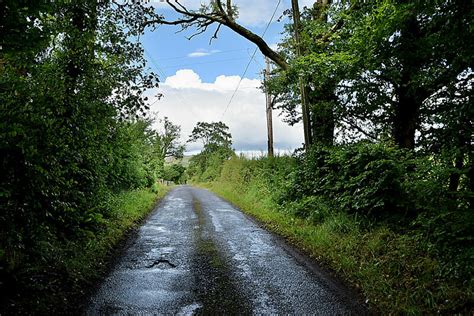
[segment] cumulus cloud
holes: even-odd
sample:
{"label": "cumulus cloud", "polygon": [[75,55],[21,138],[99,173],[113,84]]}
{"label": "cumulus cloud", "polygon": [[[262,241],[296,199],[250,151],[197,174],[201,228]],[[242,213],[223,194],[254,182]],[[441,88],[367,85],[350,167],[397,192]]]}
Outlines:
{"label": "cumulus cloud", "polygon": [[[236,150],[246,152],[255,152],[266,151],[267,145],[265,107],[265,96],[258,88],[261,84],[260,80],[243,78],[239,89],[230,105],[229,101],[240,79],[240,76],[219,76],[212,82],[203,82],[198,74],[189,69],[181,69],[172,76],[167,77],[157,90],[149,91],[149,95],[164,94],[163,99],[151,105],[152,111],[157,112],[159,117],[167,116],[173,122],[181,126],[183,136],[181,140],[185,141],[198,121],[214,122],[222,121],[228,125],[233,138],[233,146]],[[291,127],[282,122],[275,112],[274,114],[274,134],[275,148],[283,151],[291,150],[301,146],[303,140],[302,127],[298,125]],[[201,149],[201,144],[188,144],[187,152],[195,152]]]}
{"label": "cumulus cloud", "polygon": [[[191,69],[183,69],[177,71],[175,75],[170,76],[166,78],[162,85],[165,88],[169,87],[169,88],[181,90],[186,89],[194,89],[217,92],[218,93],[226,93],[235,90],[240,80],[240,76],[229,76],[221,75],[217,77],[213,83],[203,83],[198,74]],[[244,78],[240,83],[239,90],[244,90],[251,89],[255,90],[261,86],[261,82],[256,79],[250,79]]]}

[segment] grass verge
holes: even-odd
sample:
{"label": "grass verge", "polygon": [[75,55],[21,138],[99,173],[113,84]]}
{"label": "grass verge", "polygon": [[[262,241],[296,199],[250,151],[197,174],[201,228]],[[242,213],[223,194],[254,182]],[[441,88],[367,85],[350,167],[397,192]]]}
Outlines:
{"label": "grass verge", "polygon": [[415,234],[400,234],[383,225],[366,228],[354,217],[338,212],[321,220],[317,223],[296,217],[289,213],[285,213],[271,198],[269,194],[251,185],[244,188],[228,182],[216,182],[203,185],[234,204],[264,224],[266,228],[280,235],[313,258],[337,273],[360,291],[373,311],[377,313],[428,314],[440,313],[461,314],[469,314],[472,310],[472,294],[473,282],[471,276],[465,276],[465,284],[460,284],[450,276],[450,265],[445,265],[434,256],[428,254],[425,248],[425,243]]}
{"label": "grass verge", "polygon": [[4,309],[3,314],[81,314],[80,306],[85,297],[106,272],[119,243],[125,239],[131,231],[136,228],[155,206],[158,200],[164,197],[170,188],[161,186],[153,188],[155,190],[145,189],[135,190],[112,195],[107,203],[111,212],[102,221],[101,229],[96,232],[86,232],[81,238],[69,243],[58,243],[51,245],[52,253],[45,255],[45,261],[28,264],[27,268],[20,274],[16,276],[15,289],[11,289],[14,294],[8,301],[8,306]]}

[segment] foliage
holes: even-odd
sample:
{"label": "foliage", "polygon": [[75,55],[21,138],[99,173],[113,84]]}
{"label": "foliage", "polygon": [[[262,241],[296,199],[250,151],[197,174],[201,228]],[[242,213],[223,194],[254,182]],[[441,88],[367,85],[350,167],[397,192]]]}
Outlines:
{"label": "foliage", "polygon": [[[136,4],[130,5],[90,0],[86,1],[7,1],[0,9],[0,27],[7,36],[1,36],[0,66],[0,204],[0,290],[14,289],[2,296],[2,302],[27,287],[32,276],[39,275],[38,284],[61,278],[46,271],[53,266],[52,273],[60,273],[64,262],[70,253],[60,253],[70,245],[93,236],[103,229],[114,210],[109,197],[119,191],[141,188],[153,185],[163,163],[152,149],[152,142],[159,135],[151,130],[151,122],[143,118],[147,110],[145,90],[157,85],[157,77],[146,69],[140,44],[133,41],[133,37],[142,33],[141,21],[153,14],[153,9]],[[66,275],[65,285],[71,286],[72,279]],[[25,291],[25,299],[34,294]],[[57,258],[58,253],[65,257]]]}
{"label": "foliage", "polygon": [[[314,146],[307,154],[303,154],[298,157],[299,164],[286,196],[281,199],[296,199],[308,196],[319,196],[328,198],[341,208],[350,212],[357,212],[361,214],[382,215],[398,213],[405,216],[414,210],[414,202],[419,197],[409,195],[422,192],[416,191],[407,192],[413,182],[420,178],[427,179],[427,174],[419,174],[423,171],[416,167],[416,162],[409,152],[398,150],[394,146],[381,143],[373,144],[363,142],[358,144],[342,146],[334,148],[327,148]],[[440,200],[434,201],[434,206],[448,194],[438,187],[436,191],[436,197]]]}
{"label": "foliage", "polygon": [[171,181],[177,184],[182,184],[186,183],[187,178],[186,169],[185,167],[179,164],[173,164],[171,165],[165,166],[163,174],[163,179],[169,181]]}
{"label": "foliage", "polygon": [[222,122],[214,122],[210,123],[204,122],[198,122],[193,129],[192,133],[189,137],[188,142],[194,142],[201,141],[205,149],[209,149],[216,147],[230,147],[232,143],[231,140],[231,135],[228,131],[229,128]]}
{"label": "foliage", "polygon": [[181,127],[172,123],[166,116],[160,122],[163,126],[163,131],[154,135],[153,143],[158,157],[163,160],[170,157],[178,158],[182,158],[185,147],[184,145],[179,143],[179,139],[181,135]]}
{"label": "foliage", "polygon": [[188,142],[195,142],[199,140],[203,143],[203,150],[198,154],[194,156],[190,159],[190,164],[188,168],[188,173],[193,181],[211,181],[215,179],[220,175],[222,162],[230,158],[234,153],[231,147],[232,143],[231,139],[231,135],[228,131],[229,128],[222,122],[215,122],[211,123],[203,122],[198,122],[189,138]]}

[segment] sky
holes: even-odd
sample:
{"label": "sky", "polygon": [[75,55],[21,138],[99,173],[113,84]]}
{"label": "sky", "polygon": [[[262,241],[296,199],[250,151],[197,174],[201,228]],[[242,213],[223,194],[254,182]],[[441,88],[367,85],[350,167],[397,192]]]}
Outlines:
{"label": "sky", "polygon": [[[257,50],[255,58],[251,58],[257,46],[223,26],[217,37],[210,44],[210,39],[214,33],[215,27],[210,27],[208,31],[189,40],[188,37],[195,33],[194,28],[180,33],[180,26],[160,26],[154,30],[147,29],[145,35],[140,39],[143,44],[148,65],[160,78],[160,88],[148,91],[150,108],[160,118],[167,116],[173,123],[182,126],[182,142],[186,141],[198,121],[212,122],[223,121],[229,128],[232,135],[234,149],[238,152],[255,154],[267,152],[267,145],[265,106],[265,96],[260,89],[263,69],[265,64],[262,54]],[[270,20],[278,2],[274,0],[233,0],[239,8],[239,17],[237,21],[257,34],[262,35]],[[273,115],[274,129],[274,146],[276,151],[287,152],[300,147],[303,142],[303,131],[301,125],[290,126],[282,122],[278,112],[274,111]],[[274,46],[281,40],[284,24],[289,21],[285,18],[278,21],[284,10],[291,7],[290,0],[281,0],[275,15],[266,32],[264,38],[269,45]],[[176,17],[172,10],[158,0],[150,0],[156,10],[170,20]],[[186,154],[195,154],[203,148],[200,143],[187,143]],[[179,2],[190,8],[198,8],[200,0],[183,0]],[[309,5],[314,1],[300,1],[300,6]],[[160,99],[154,96],[160,93],[164,96]]]}

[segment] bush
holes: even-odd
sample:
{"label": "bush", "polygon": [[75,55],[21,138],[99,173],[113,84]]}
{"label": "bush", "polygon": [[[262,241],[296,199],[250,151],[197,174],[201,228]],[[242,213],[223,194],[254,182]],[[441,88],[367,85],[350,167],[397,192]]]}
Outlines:
{"label": "bush", "polygon": [[165,180],[174,182],[176,184],[184,183],[186,180],[186,169],[184,166],[177,164],[171,164],[173,165],[165,166],[163,174],[163,179]]}
{"label": "bush", "polygon": [[322,196],[334,202],[344,211],[374,216],[385,216],[414,214],[420,210],[432,210],[448,203],[447,192],[433,170],[440,169],[434,163],[428,159],[417,158],[407,151],[401,150],[390,144],[361,142],[357,144],[341,146],[331,148],[314,146],[309,152],[297,156],[298,164],[292,182],[288,184],[288,190],[280,197],[281,201],[287,200],[293,201],[310,196]]}
{"label": "bush", "polygon": [[220,175],[222,168],[224,162],[234,156],[235,154],[232,149],[224,147],[211,147],[204,150],[200,153],[194,156],[190,159],[190,163],[188,169],[188,173],[192,181],[197,182],[204,182],[213,181],[217,179]]}
{"label": "bush", "polygon": [[285,209],[289,213],[298,217],[307,219],[314,223],[318,223],[323,221],[326,218],[332,213],[333,213],[333,209],[330,204],[323,197],[319,196],[308,196],[299,200],[290,202],[285,205]]}
{"label": "bush", "polygon": [[469,278],[472,274],[472,231],[473,213],[451,196],[447,188],[449,173],[437,156],[417,157],[388,144],[361,143],[330,148],[313,147],[309,152],[292,157],[285,157],[250,159],[235,157],[224,162],[220,178],[210,187],[265,224],[266,227],[280,234],[309,254],[335,270],[362,291],[369,303],[383,313],[422,314],[444,313],[467,314],[472,305],[473,282]]}

